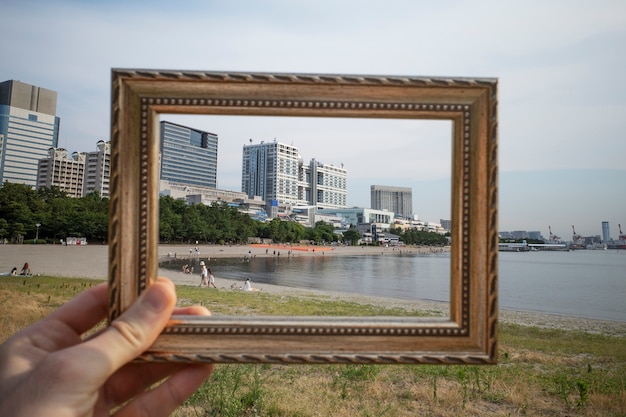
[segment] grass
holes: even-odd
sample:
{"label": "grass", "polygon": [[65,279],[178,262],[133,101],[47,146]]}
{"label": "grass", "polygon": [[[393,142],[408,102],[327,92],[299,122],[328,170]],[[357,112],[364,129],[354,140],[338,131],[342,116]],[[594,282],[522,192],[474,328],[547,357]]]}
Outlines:
{"label": "grass", "polygon": [[[218,365],[212,377],[174,413],[177,417],[218,416],[288,416],[303,417],[326,416],[477,416],[626,416],[626,338],[508,324],[499,327],[499,364],[495,366],[318,365]],[[248,294],[241,292],[178,287],[179,298],[184,304],[203,303],[215,314],[402,315],[418,313],[346,302],[338,302],[320,297],[288,297],[262,293]],[[3,277],[0,281],[0,340],[44,316],[86,288],[98,282],[91,280],[45,277]]]}
{"label": "grass", "polygon": [[428,314],[424,312],[409,311],[399,308],[385,308],[373,305],[360,304],[355,302],[332,300],[327,297],[316,295],[304,295],[300,296],[282,295],[260,292],[231,291],[217,290],[186,286],[180,286],[176,289],[180,305],[202,305],[208,308],[213,315],[263,315],[270,316],[274,315],[307,316],[421,316]]}

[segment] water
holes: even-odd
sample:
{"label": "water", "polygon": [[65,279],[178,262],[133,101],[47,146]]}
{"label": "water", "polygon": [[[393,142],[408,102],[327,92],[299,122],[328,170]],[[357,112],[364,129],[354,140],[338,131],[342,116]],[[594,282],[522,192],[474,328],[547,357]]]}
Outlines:
{"label": "water", "polygon": [[499,254],[499,303],[501,308],[528,311],[537,311],[626,322],[626,251],[606,250],[584,250],[569,252],[540,252],[511,253],[503,252]]}
{"label": "water", "polygon": [[[626,251],[611,251],[600,251],[499,253],[499,304],[502,309],[545,312],[572,316],[612,320],[626,322]],[[257,285],[264,283],[293,287],[356,293],[397,298],[449,301],[449,255],[441,254],[413,255],[341,256],[255,257],[249,262],[243,262],[239,259],[211,259],[211,267],[219,277],[242,280],[249,278]]]}

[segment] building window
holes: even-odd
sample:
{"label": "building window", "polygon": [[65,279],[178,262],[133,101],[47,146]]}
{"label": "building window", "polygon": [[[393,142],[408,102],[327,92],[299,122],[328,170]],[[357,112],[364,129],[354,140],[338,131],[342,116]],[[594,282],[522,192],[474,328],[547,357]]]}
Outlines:
{"label": "building window", "polygon": [[38,116],[34,114],[29,114],[28,116],[28,120],[31,121],[35,122],[38,121]]}

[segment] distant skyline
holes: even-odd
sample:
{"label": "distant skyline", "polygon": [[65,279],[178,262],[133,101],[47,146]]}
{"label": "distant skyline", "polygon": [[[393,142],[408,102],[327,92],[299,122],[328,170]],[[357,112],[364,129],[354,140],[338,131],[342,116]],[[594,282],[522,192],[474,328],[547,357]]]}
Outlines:
{"label": "distant skyline", "polygon": [[[611,237],[617,237],[619,222],[626,230],[626,78],[626,54],[626,4],[621,0],[500,2],[493,0],[434,2],[389,0],[383,4],[360,0],[300,2],[282,0],[225,2],[188,1],[182,5],[160,0],[92,2],[28,0],[6,0],[1,3],[3,54],[0,64],[0,81],[15,79],[59,92],[57,114],[61,119],[59,145],[71,151],[92,151],[99,139],[109,140],[111,68],[187,69],[191,70],[402,75],[452,77],[491,77],[499,79],[499,230],[537,230],[547,237],[549,227],[564,239],[570,239],[572,223],[581,236],[601,235],[601,221],[610,221]],[[422,218],[433,222],[449,216],[449,139],[449,126],[408,124],[348,126],[331,122],[327,125],[275,124],[268,118],[245,120],[245,124],[199,118],[190,123],[178,116],[169,120],[219,134],[218,188],[240,190],[241,148],[247,140],[277,140],[298,146],[306,159],[315,158],[326,163],[343,164],[349,173],[349,205],[369,205],[369,187],[375,184],[413,187],[414,211]]]}

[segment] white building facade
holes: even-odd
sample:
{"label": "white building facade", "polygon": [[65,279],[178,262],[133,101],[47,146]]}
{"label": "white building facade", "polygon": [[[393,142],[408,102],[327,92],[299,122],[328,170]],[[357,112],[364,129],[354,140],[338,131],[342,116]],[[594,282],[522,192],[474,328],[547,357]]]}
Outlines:
{"label": "white building facade", "polygon": [[110,141],[105,141],[101,140],[97,142],[97,151],[85,153],[85,176],[83,184],[83,196],[96,191],[103,197],[109,198],[110,192],[109,188],[110,178],[111,163],[110,154]]}
{"label": "white building facade", "polygon": [[347,207],[347,170],[342,167],[337,167],[333,165],[321,163],[312,158],[308,166],[303,164],[301,166],[301,187],[299,192],[300,198],[310,204],[322,209],[343,208]]}
{"label": "white building facade", "polygon": [[48,157],[38,160],[38,173],[36,187],[38,189],[44,187],[57,187],[64,192],[70,197],[80,198],[83,194],[83,185],[85,165],[85,154],[81,153],[75,152],[70,156],[67,150],[63,148],[50,148],[48,152]]}
{"label": "white building facade", "polygon": [[386,186],[378,185],[371,185],[371,207],[375,209],[391,211],[405,219],[409,219],[413,216],[412,197],[412,189],[408,187]]}
{"label": "white building facade", "polygon": [[342,208],[347,206],[347,170],[342,167],[322,163],[313,159],[306,165],[299,152],[298,148],[275,141],[263,142],[256,144],[244,145],[242,163],[242,191],[250,197],[259,196],[268,206],[285,208],[288,212],[292,207],[312,205],[321,209],[334,208]]}
{"label": "white building facade", "polygon": [[250,198],[258,196],[268,204],[275,200],[279,205],[292,206],[305,203],[300,197],[298,192],[300,185],[300,173],[301,158],[297,147],[275,142],[263,142],[256,144],[244,145],[242,164],[242,191]]}

